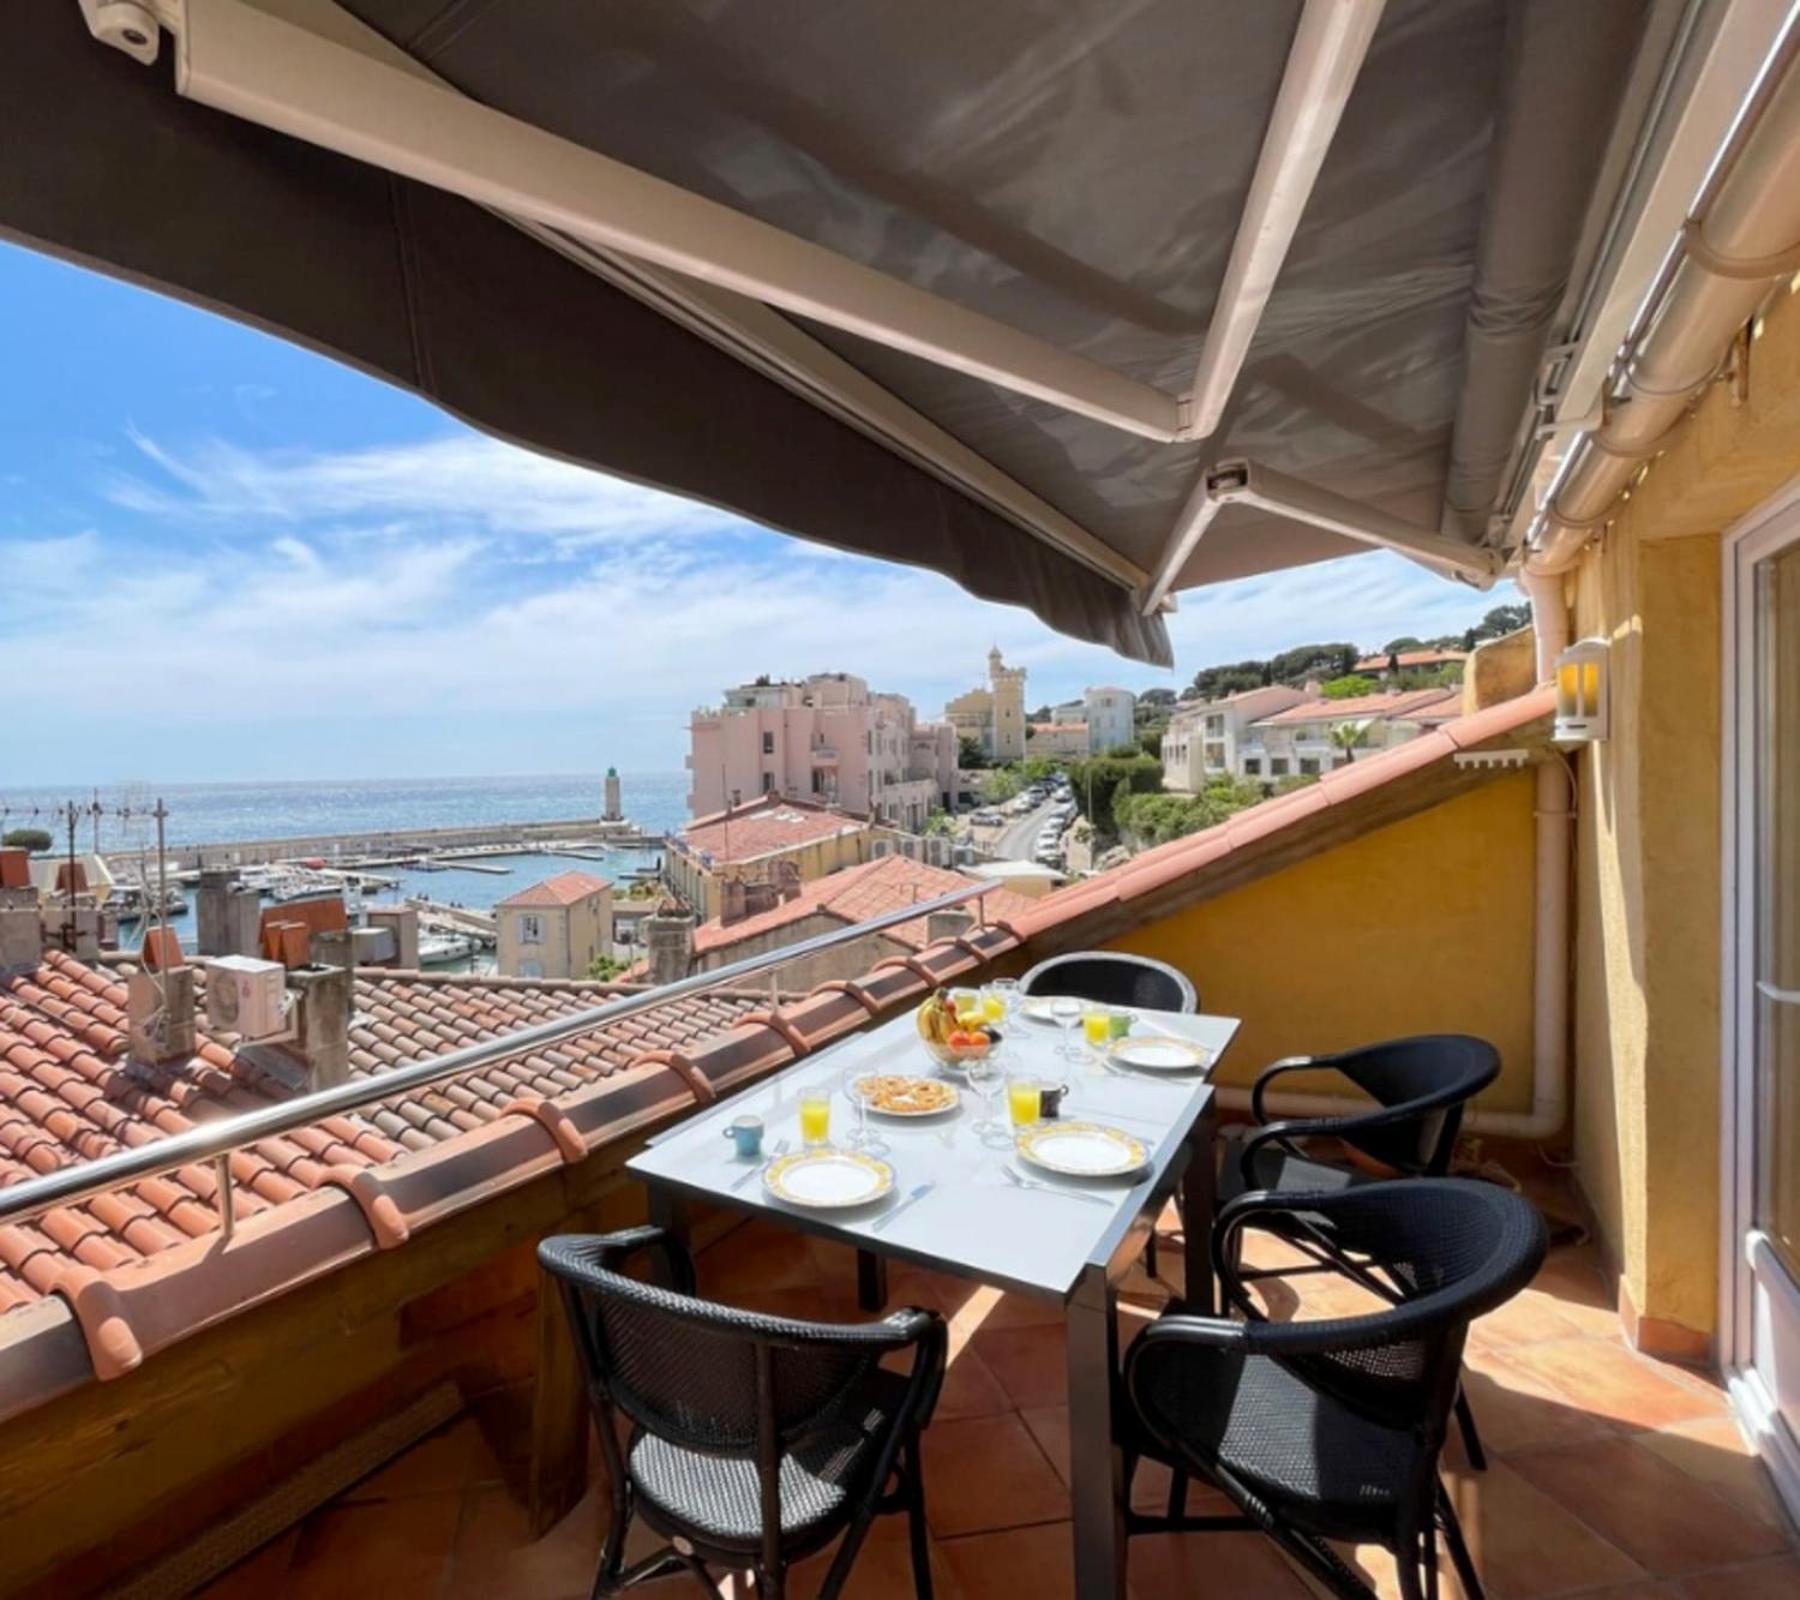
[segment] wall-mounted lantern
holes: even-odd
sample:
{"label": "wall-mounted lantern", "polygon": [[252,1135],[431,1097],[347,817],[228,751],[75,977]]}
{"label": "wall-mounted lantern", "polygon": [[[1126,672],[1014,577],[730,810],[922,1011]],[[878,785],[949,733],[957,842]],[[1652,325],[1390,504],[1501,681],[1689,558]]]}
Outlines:
{"label": "wall-mounted lantern", "polygon": [[1557,742],[1582,743],[1603,741],[1608,737],[1609,645],[1605,639],[1589,638],[1572,644],[1557,657],[1555,679],[1557,698],[1553,737]]}

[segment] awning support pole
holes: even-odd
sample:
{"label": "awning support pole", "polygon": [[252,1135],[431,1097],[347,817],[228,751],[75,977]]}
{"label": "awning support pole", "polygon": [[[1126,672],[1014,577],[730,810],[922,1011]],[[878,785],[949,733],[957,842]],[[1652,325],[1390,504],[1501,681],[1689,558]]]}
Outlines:
{"label": "awning support pole", "polygon": [[1187,404],[1187,437],[1207,438],[1216,430],[1251,345],[1381,17],[1385,0],[1308,0],[1295,33],[1282,83],[1267,128]]}

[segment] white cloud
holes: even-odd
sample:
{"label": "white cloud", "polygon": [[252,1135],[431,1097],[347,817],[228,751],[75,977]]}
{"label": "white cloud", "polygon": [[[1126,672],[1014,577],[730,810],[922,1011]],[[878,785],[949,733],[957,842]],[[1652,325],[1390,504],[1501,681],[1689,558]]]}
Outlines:
{"label": "white cloud", "polygon": [[151,472],[118,472],[107,485],[107,498],[125,510],[188,521],[199,518],[237,525],[250,521],[292,523],[381,521],[393,526],[472,527],[495,533],[549,535],[569,548],[615,539],[722,532],[746,526],[741,519],[691,501],[564,463],[470,431],[412,443],[334,452],[249,451],[215,437],[182,451],[167,446],[139,429],[128,434]]}
{"label": "white cloud", "polygon": [[847,670],[910,696],[925,716],[981,677],[990,643],[1030,671],[1030,703],[1064,699],[1089,683],[1179,687],[1202,666],[1334,638],[1374,647],[1399,634],[1458,631],[1511,593],[1482,596],[1385,553],[1185,593],[1170,623],[1176,670],[1145,668],[1052,632],[1024,610],[980,602],[937,575],[800,544],[699,505],[545,460],[476,435],[336,453],[252,452],[218,442],[178,453],[139,433],[132,438],[151,475],[111,480],[116,505],[171,519],[170,536],[127,545],[98,533],[0,543],[9,601],[0,611],[0,682],[42,684],[42,693],[16,699],[12,746],[40,770],[10,776],[58,781],[146,770],[175,778],[587,770],[610,760],[637,770],[680,766],[689,711],[752,674]]}

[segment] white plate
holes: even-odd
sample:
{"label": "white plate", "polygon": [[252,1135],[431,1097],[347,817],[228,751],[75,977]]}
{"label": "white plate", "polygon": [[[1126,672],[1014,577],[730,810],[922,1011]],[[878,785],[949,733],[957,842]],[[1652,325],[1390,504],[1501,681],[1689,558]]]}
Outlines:
{"label": "white plate", "polygon": [[1141,1169],[1147,1158],[1146,1145],[1125,1131],[1090,1122],[1046,1123],[1019,1135],[1016,1144],[1020,1155],[1037,1166],[1064,1175],[1088,1177],[1118,1176]]}
{"label": "white plate", "polygon": [[893,1171],[886,1163],[858,1152],[828,1148],[785,1155],[770,1163],[764,1173],[764,1184],[771,1195],[792,1204],[812,1209],[838,1209],[868,1204],[888,1194],[893,1186]]}
{"label": "white plate", "polygon": [[1164,1036],[1118,1039],[1109,1050],[1113,1060],[1127,1067],[1152,1072],[1187,1072],[1202,1069],[1210,1065],[1210,1056],[1204,1048],[1179,1039]]}
{"label": "white plate", "polygon": [[923,1078],[918,1081],[935,1085],[949,1092],[947,1103],[932,1107],[912,1109],[899,1109],[880,1106],[869,1100],[864,1086],[873,1078],[883,1076],[912,1077],[906,1074],[868,1074],[855,1080],[853,1086],[859,1099],[864,1100],[871,1115],[910,1118],[941,1116],[958,1109],[960,1102],[960,1091],[955,1083],[935,1078]]}

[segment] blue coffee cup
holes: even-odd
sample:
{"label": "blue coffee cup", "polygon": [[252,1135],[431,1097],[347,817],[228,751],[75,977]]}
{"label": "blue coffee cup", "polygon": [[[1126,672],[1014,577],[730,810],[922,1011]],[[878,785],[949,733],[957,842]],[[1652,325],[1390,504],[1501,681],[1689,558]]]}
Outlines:
{"label": "blue coffee cup", "polygon": [[754,1158],[760,1153],[764,1128],[763,1120],[756,1115],[745,1114],[737,1116],[732,1123],[722,1131],[724,1136],[734,1142],[737,1156],[746,1160]]}

